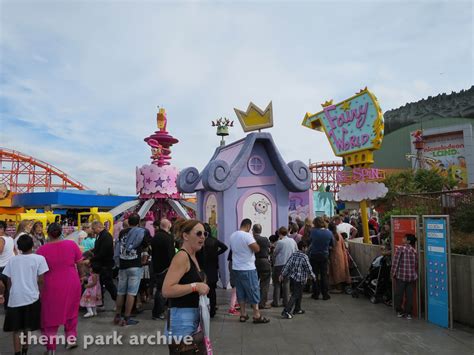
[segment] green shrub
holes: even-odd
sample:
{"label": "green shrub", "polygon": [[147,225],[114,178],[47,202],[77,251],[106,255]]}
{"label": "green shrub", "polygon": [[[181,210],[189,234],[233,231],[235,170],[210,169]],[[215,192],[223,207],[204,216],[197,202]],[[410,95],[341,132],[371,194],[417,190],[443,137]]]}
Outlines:
{"label": "green shrub", "polygon": [[417,170],[413,177],[413,182],[415,186],[416,192],[435,192],[443,190],[443,186],[447,183],[446,179],[439,175],[435,172],[431,170],[425,170],[419,169],[421,170]]}
{"label": "green shrub", "polygon": [[455,230],[453,230],[451,237],[451,252],[456,254],[469,255],[474,255],[474,233],[465,233]]}
{"label": "green shrub", "polygon": [[474,201],[470,201],[472,202],[463,203],[457,206],[456,210],[452,217],[452,225],[453,229],[466,233],[474,233]]}

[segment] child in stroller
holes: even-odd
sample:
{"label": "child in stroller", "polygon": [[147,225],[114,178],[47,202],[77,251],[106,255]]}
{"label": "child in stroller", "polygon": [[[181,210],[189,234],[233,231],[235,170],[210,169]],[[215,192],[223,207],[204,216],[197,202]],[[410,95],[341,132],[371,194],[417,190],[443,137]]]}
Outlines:
{"label": "child in stroller", "polygon": [[360,293],[370,298],[370,302],[375,304],[381,301],[388,305],[391,305],[392,291],[390,271],[391,269],[391,259],[389,255],[382,255],[377,257],[372,261],[367,274],[360,283],[355,286],[352,291],[352,297],[358,297]]}

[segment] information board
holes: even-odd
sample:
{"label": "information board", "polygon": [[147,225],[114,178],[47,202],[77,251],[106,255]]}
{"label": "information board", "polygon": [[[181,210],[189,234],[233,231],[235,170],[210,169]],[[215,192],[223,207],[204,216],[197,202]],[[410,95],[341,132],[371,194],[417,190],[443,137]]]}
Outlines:
{"label": "information board", "polygon": [[446,328],[450,328],[452,319],[451,315],[450,298],[450,252],[448,227],[449,223],[449,216],[424,216],[423,220],[425,240],[425,244],[426,302],[426,319],[430,322]]}
{"label": "information board", "polygon": [[[395,251],[397,247],[403,244],[404,237],[408,234],[412,234],[416,236],[417,242],[415,248],[419,255],[419,245],[418,226],[419,222],[418,216],[391,216],[391,229],[392,251],[392,265],[393,263],[393,256],[395,255]],[[413,302],[413,316],[420,318],[420,314],[419,310],[420,306],[420,291],[419,282],[420,278],[419,277],[416,283]],[[396,286],[394,281],[392,284],[392,300],[395,301],[394,295]],[[418,274],[419,276],[419,269]]]}

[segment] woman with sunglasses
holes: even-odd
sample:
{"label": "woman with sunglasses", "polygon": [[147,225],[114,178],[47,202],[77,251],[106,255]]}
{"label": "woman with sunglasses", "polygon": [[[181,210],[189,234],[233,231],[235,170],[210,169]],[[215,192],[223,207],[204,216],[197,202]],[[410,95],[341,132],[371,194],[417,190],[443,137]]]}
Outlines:
{"label": "woman with sunglasses", "polygon": [[[205,281],[196,257],[196,252],[200,250],[203,246],[205,241],[206,232],[202,223],[197,220],[188,220],[181,225],[178,233],[178,237],[182,243],[181,249],[175,256],[172,261],[163,283],[162,293],[164,297],[169,299],[170,306],[166,328],[169,335],[174,337],[183,337],[197,334],[200,319],[199,308],[199,296],[208,294],[209,288]],[[184,342],[169,344],[170,354],[174,354],[188,351],[193,352],[202,351],[203,342],[196,335],[194,343],[188,346]]]}

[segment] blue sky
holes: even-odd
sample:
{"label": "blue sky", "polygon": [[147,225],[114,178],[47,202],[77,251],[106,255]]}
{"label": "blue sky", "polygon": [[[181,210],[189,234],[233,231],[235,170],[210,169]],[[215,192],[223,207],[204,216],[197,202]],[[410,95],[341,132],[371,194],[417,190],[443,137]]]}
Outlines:
{"label": "blue sky", "polygon": [[[156,105],[165,107],[168,114],[168,128],[181,142],[173,148],[173,163],[181,169],[192,165],[202,170],[220,141],[209,122],[223,116],[237,120],[232,108],[246,109],[250,100],[263,108],[273,99],[274,125],[271,132],[285,160],[320,161],[334,159],[325,135],[300,126],[305,112],[318,112],[322,102],[332,98],[338,102],[366,86],[376,94],[384,111],[436,94],[470,88],[473,83],[473,6],[471,1],[403,1],[287,2],[257,1],[251,2],[71,1],[0,1],[0,146],[18,150],[54,165],[91,188],[105,193],[109,187],[113,193],[135,194],[135,167],[149,163],[149,149],[142,139],[156,130]],[[238,123],[227,141],[243,138],[244,134]]]}

